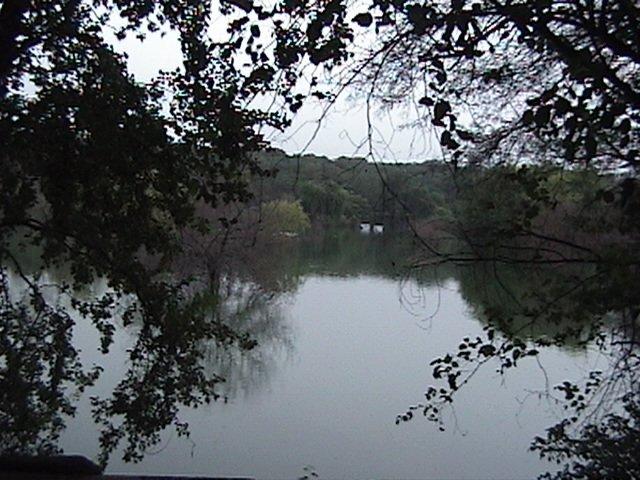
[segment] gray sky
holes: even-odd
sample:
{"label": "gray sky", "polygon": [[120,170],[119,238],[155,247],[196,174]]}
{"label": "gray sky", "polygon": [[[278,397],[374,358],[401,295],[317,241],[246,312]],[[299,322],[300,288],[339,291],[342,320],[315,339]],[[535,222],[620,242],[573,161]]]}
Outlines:
{"label": "gray sky", "polygon": [[[288,153],[311,153],[335,158],[341,156],[366,156],[370,149],[367,139],[368,126],[366,108],[361,102],[341,97],[325,117],[318,130],[318,119],[322,116],[323,108],[319,102],[306,104],[297,115],[291,128],[282,133],[276,132],[270,136],[274,146],[281,148]],[[411,129],[400,128],[412,116],[411,112],[406,109],[389,112],[374,112],[372,116],[372,146],[376,160],[404,162],[409,161],[421,161],[440,156],[440,151],[437,139],[432,135]],[[143,42],[131,37],[119,43],[119,50],[128,53],[129,68],[139,81],[148,81],[162,69],[167,70],[177,68],[182,60],[176,33],[170,32],[162,37],[159,33],[151,35]]]}

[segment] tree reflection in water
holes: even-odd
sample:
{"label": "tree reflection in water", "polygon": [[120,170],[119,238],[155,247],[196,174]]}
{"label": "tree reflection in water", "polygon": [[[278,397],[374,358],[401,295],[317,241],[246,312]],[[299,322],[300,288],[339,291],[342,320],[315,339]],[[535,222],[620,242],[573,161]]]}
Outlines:
{"label": "tree reflection in water", "polygon": [[457,352],[450,352],[432,361],[434,379],[442,384],[428,387],[424,401],[398,416],[397,422],[410,420],[417,409],[444,430],[443,412],[454,403],[454,398],[462,387],[472,381],[479,368],[494,366],[499,373],[503,374],[525,361],[537,361],[545,376],[544,367],[537,359],[540,350],[548,347],[597,352],[606,360],[607,366],[597,370],[587,370],[582,379],[568,379],[557,385],[547,384],[546,390],[529,393],[562,410],[564,418],[532,441],[530,448],[544,458],[565,466],[561,471],[543,474],[541,478],[557,479],[590,478],[637,478],[640,474],[640,423],[639,406],[640,356],[638,334],[639,321],[635,283],[629,280],[637,277],[637,265],[622,262],[593,266],[549,268],[501,265],[491,262],[477,262],[457,267],[453,274],[458,281],[462,295],[484,326],[485,336],[463,339]]}
{"label": "tree reflection in water", "polygon": [[241,394],[246,396],[268,385],[270,379],[275,370],[278,359],[283,355],[290,355],[294,348],[290,327],[283,316],[282,303],[287,301],[284,294],[264,291],[260,285],[225,279],[224,293],[215,315],[225,319],[239,330],[249,332],[256,345],[250,349],[230,349],[215,343],[208,343],[203,346],[205,353],[205,364],[208,370],[218,372],[225,380],[217,389],[226,398],[233,398]]}
{"label": "tree reflection in water", "polygon": [[560,472],[544,474],[541,478],[561,480],[601,478],[631,479],[640,477],[640,459],[638,455],[640,448],[640,400],[637,391],[626,393],[622,398],[623,412],[610,414],[597,423],[587,423],[577,432],[572,432],[570,421],[566,419],[549,429],[546,438],[537,437],[532,446],[545,458],[560,463],[569,462]]}
{"label": "tree reflection in water", "polygon": [[126,371],[109,396],[91,398],[93,419],[100,428],[100,463],[105,466],[114,450],[122,448],[124,461],[139,461],[149,449],[160,441],[162,432],[172,425],[180,436],[189,436],[188,425],[180,420],[179,409],[227,399],[241,389],[246,390],[265,382],[271,368],[270,359],[278,350],[291,348],[290,333],[283,321],[279,303],[296,282],[289,282],[274,290],[269,278],[261,277],[259,271],[239,271],[226,265],[213,275],[204,276],[188,258],[176,273],[176,279],[162,283],[167,300],[162,324],[144,321],[145,309],[140,309],[136,299],[118,297],[109,291],[93,296],[74,290],[61,278],[6,269],[1,271],[0,323],[0,454],[51,454],[60,452],[58,441],[69,417],[75,416],[79,396],[98,379],[102,366],[89,369],[83,365],[72,340],[75,321],[91,321],[101,334],[100,349],[108,354],[115,328],[114,319],[135,337],[128,356]]}
{"label": "tree reflection in water", "polygon": [[[176,283],[164,285],[171,305],[162,325],[146,323],[134,299],[116,298],[107,291],[95,296],[73,292],[64,282],[64,275],[52,281],[19,271],[3,271],[0,305],[0,445],[4,453],[51,453],[59,451],[58,440],[68,418],[74,415],[77,397],[96,380],[101,368],[83,366],[72,340],[74,321],[91,321],[102,334],[104,352],[113,333],[112,317],[117,317],[134,339],[125,372],[110,396],[92,399],[94,420],[101,428],[100,459],[104,465],[116,450],[122,448],[125,461],[139,461],[149,448],[157,444],[163,431],[172,425],[180,435],[188,435],[188,426],[178,417],[181,408],[248,394],[268,383],[278,357],[293,350],[293,335],[281,309],[308,274],[349,276],[364,274],[397,278],[402,262],[414,252],[411,242],[387,242],[382,238],[366,238],[346,232],[300,243],[278,243],[265,246],[265,251],[244,249],[229,256],[235,263],[203,262],[199,251],[175,264]],[[581,383],[566,382],[539,393],[551,402],[566,406],[566,419],[533,441],[532,448],[544,457],[569,465],[556,478],[636,477],[639,435],[637,321],[620,296],[612,298],[619,308],[613,309],[603,292],[577,290],[558,299],[541,317],[542,292],[553,294],[553,285],[567,285],[565,274],[577,278],[577,271],[537,270],[527,275],[519,268],[496,270],[483,264],[460,267],[446,265],[411,273],[415,282],[430,287],[451,278],[457,280],[461,293],[480,321],[485,322],[486,339],[470,339],[454,358],[434,364],[445,386],[459,386],[464,377],[450,375],[492,360],[503,372],[523,361],[535,361],[535,350],[551,345],[581,350],[595,345],[611,358],[610,370],[592,373]]]}
{"label": "tree reflection in water", "polygon": [[65,424],[64,416],[72,416],[75,412],[74,397],[95,381],[100,369],[85,371],[72,341],[72,332],[74,321],[66,310],[45,302],[41,289],[36,283],[30,281],[23,298],[15,300],[10,297],[8,271],[1,271],[0,277],[0,448],[4,454],[51,454],[59,452],[58,441]]}

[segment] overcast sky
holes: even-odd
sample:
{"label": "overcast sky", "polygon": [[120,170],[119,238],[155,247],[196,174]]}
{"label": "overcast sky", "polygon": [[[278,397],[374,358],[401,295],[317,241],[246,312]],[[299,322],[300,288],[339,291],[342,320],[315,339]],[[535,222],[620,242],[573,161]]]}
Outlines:
{"label": "overcast sky", "polygon": [[[291,128],[283,133],[277,133],[271,137],[273,145],[282,149],[291,154],[304,153],[311,153],[335,158],[341,156],[366,156],[369,151],[367,136],[367,118],[365,105],[342,97],[326,116],[318,130],[318,120],[323,110],[319,103],[306,105],[297,115]],[[421,161],[439,157],[440,151],[437,140],[433,136],[401,127],[410,117],[410,112],[397,110],[390,113],[375,112],[373,116],[373,146],[376,160],[404,162],[409,161]],[[163,37],[159,34],[152,34],[143,42],[133,38],[129,38],[120,44],[118,49],[126,51],[129,57],[129,68],[139,81],[148,81],[162,69],[167,70],[176,68],[180,65],[181,57],[177,35],[170,32]]]}

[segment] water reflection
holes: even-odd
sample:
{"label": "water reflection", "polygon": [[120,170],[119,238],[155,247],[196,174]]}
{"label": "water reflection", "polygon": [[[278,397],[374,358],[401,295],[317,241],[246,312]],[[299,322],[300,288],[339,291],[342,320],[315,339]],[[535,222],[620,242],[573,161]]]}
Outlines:
{"label": "water reflection", "polygon": [[72,340],[73,319],[62,306],[47,303],[38,284],[30,282],[23,296],[15,299],[11,297],[10,283],[18,283],[17,274],[11,275],[3,271],[0,275],[0,446],[2,453],[51,454],[59,452],[58,439],[65,425],[65,416],[72,416],[75,412],[75,401],[77,396],[96,379],[100,369],[85,370]]}
{"label": "water reflection", "polygon": [[[101,280],[82,290],[74,290],[68,285],[72,279],[64,267],[41,273],[37,252],[23,251],[19,264],[24,270],[6,270],[1,278],[3,295],[1,307],[2,365],[0,411],[2,453],[41,454],[59,452],[58,440],[68,418],[75,416],[77,400],[86,388],[93,385],[104,367],[111,368],[111,358],[103,355],[100,366],[83,365],[73,338],[75,322],[92,322],[100,334],[98,343],[84,347],[108,352],[115,328],[123,329],[133,336],[126,367],[109,395],[91,396],[93,420],[101,427],[99,460],[105,463],[113,452],[122,447],[125,461],[140,460],[146,451],[159,442],[163,431],[172,424],[180,434],[188,435],[187,425],[177,415],[180,408],[246,395],[268,384],[280,357],[291,356],[294,349],[293,332],[283,317],[283,307],[291,298],[304,278],[315,273],[340,276],[374,275],[395,276],[399,270],[398,263],[407,257],[410,246],[407,242],[390,242],[382,238],[364,239],[348,231],[338,231],[333,234],[303,242],[291,241],[279,242],[252,249],[240,249],[225,256],[223,261],[201,261],[205,252],[195,252],[178,260],[175,266],[176,276],[186,282],[168,293],[175,297],[174,310],[192,309],[191,324],[172,322],[172,318],[186,318],[182,315],[168,315],[162,326],[146,324],[136,306],[135,299],[116,297]],[[110,316],[116,317],[116,326],[110,322]]]}
{"label": "water reflection", "polygon": [[[588,310],[576,309],[575,300],[568,296],[554,304],[556,320],[547,324],[531,323],[524,314],[523,301],[535,306],[542,286],[565,283],[558,272],[533,271],[525,276],[520,268],[497,271],[484,265],[458,267],[447,265],[411,272],[408,279],[406,267],[416,250],[410,238],[364,237],[354,232],[340,231],[307,240],[288,240],[252,249],[243,248],[225,258],[205,261],[196,253],[175,263],[176,278],[185,281],[166,293],[176,298],[171,307],[182,313],[188,308],[191,315],[168,315],[163,326],[145,324],[135,307],[135,299],[115,298],[106,285],[95,284],[91,292],[72,293],[64,284],[63,270],[34,279],[29,272],[10,272],[2,276],[0,394],[0,446],[5,453],[47,453],[59,451],[61,434],[76,411],[80,394],[89,388],[91,414],[99,429],[99,460],[140,460],[164,440],[170,427],[185,437],[210,421],[211,412],[224,411],[228,421],[206,431],[222,431],[232,443],[231,429],[242,431],[245,412],[239,412],[242,399],[256,397],[261,402],[277,375],[290,375],[282,392],[272,395],[275,406],[261,405],[265,417],[279,418],[288,414],[295,425],[298,412],[290,407],[291,395],[302,395],[310,404],[299,419],[317,439],[305,439],[322,459],[320,439],[332,442],[323,421],[349,437],[350,417],[328,420],[326,415],[342,416],[340,403],[358,405],[364,394],[353,388],[363,379],[371,384],[365,394],[376,397],[381,387],[393,401],[382,407],[366,403],[369,419],[392,423],[394,414],[415,399],[406,384],[427,385],[428,362],[467,335],[478,335],[490,328],[505,338],[553,344],[587,358],[593,338]],[[423,327],[428,316],[439,311],[448,320],[409,340],[404,327],[385,330],[372,318],[384,312],[391,319],[399,312],[386,309],[390,285],[412,284],[423,295],[427,308],[416,308],[415,325]],[[73,332],[75,322],[91,322],[102,334],[83,346],[90,362],[83,364]],[[298,349],[321,364],[323,369],[309,370],[282,367],[296,358]],[[369,430],[372,439],[382,431],[390,438],[407,434],[406,441],[428,442],[422,431],[390,433],[381,426],[361,427]],[[405,347],[416,366],[410,369],[387,350],[389,337],[394,337],[392,348]],[[374,475],[412,476],[406,466],[388,461],[385,470],[372,470]],[[98,348],[106,351],[113,336],[127,347],[122,359],[117,349],[104,357],[96,354]],[[227,471],[202,462],[200,473],[259,474],[236,470],[230,463]],[[334,475],[359,475],[347,464],[324,459],[336,469]],[[221,402],[201,418],[188,408],[215,401]],[[469,430],[490,431],[488,420],[466,420]],[[471,311],[477,324],[458,322],[465,308]],[[102,366],[109,385],[92,387]],[[266,472],[273,461],[273,473],[281,474],[274,457],[258,465]],[[499,306],[505,321],[499,325],[486,323],[489,316],[494,320]],[[489,398],[491,389],[476,390],[471,397]],[[118,319],[114,327],[102,314],[106,309]],[[377,462],[376,455],[361,454],[363,464]],[[618,388],[633,389],[626,377],[619,379]],[[372,317],[370,325],[351,324],[368,315]],[[550,380],[537,391],[553,394]],[[301,449],[295,465],[305,465],[305,453]],[[470,398],[460,404],[473,410],[476,399]],[[381,440],[377,456],[392,447]],[[172,322],[172,318],[191,318],[190,323]],[[429,444],[436,451],[451,439],[446,436],[441,445]],[[317,281],[323,278],[335,279],[330,285]],[[534,435],[522,434],[525,445]],[[317,384],[326,385],[324,391],[313,390]],[[635,353],[630,353],[624,361],[633,362]],[[308,399],[304,391],[313,392],[316,398]],[[429,468],[416,461],[415,469]],[[218,452],[218,458],[234,456]],[[343,380],[336,391],[328,390]],[[315,401],[324,406],[314,411]],[[264,428],[279,428],[274,422]],[[547,397],[548,403],[562,399]],[[300,301],[308,302],[303,312]]]}
{"label": "water reflection", "polygon": [[[0,425],[2,429],[1,454],[48,454],[60,452],[59,440],[69,418],[76,414],[78,399],[84,391],[94,385],[104,367],[112,369],[115,358],[109,355],[116,331],[125,331],[132,339],[120,377],[111,384],[109,394],[90,397],[92,419],[100,428],[98,460],[104,465],[114,451],[121,448],[124,461],[141,461],[146,451],[160,442],[162,432],[172,425],[180,436],[189,436],[188,425],[180,419],[179,409],[227,399],[240,388],[248,390],[267,380],[275,351],[291,349],[290,333],[282,322],[279,305],[284,294],[296,288],[294,283],[283,284],[278,277],[276,286],[271,272],[260,268],[256,257],[254,262],[246,261],[252,270],[233,269],[228,263],[214,274],[201,272],[191,258],[183,258],[176,264],[176,282],[162,284],[169,301],[161,325],[146,321],[138,299],[118,296],[100,280],[83,290],[74,290],[69,284],[73,280],[63,268],[42,272],[36,260],[15,262],[16,270],[2,270],[2,297],[0,307],[1,370]],[[85,347],[92,362],[98,360],[99,366],[83,365],[74,332],[77,323],[92,323],[99,336]],[[31,264],[29,271],[21,269]]]}
{"label": "water reflection", "polygon": [[280,358],[291,356],[294,349],[293,333],[285,318],[284,307],[288,300],[285,295],[266,291],[258,284],[226,280],[220,284],[223,291],[218,297],[219,305],[214,314],[225,319],[226,323],[248,333],[256,345],[248,350],[230,348],[211,342],[204,346],[205,352],[204,363],[206,370],[217,372],[225,380],[217,389],[226,398],[234,398],[241,394],[247,396],[260,389],[268,386],[270,378],[274,373]]}

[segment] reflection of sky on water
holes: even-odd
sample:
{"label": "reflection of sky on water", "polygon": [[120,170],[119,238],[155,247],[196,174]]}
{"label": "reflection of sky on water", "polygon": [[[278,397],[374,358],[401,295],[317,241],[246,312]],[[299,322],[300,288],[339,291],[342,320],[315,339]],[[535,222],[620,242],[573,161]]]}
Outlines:
{"label": "reflection of sky on water", "polygon": [[[218,387],[230,402],[218,402],[197,410],[183,409],[181,417],[190,423],[191,439],[181,439],[169,431],[140,464],[124,464],[116,451],[108,468],[112,472],[137,472],[164,474],[249,475],[261,478],[295,478],[302,475],[304,465],[313,465],[322,478],[532,478],[548,467],[527,449],[532,439],[563,415],[539,393],[562,380],[578,378],[599,359],[583,350],[546,349],[540,356],[540,366],[533,357],[502,378],[488,364],[457,397],[454,409],[445,416],[449,429],[443,433],[421,418],[395,426],[395,415],[423,399],[423,392],[431,382],[429,361],[439,355],[456,349],[461,337],[481,334],[483,323],[467,300],[478,300],[468,280],[464,289],[451,271],[425,272],[417,279],[396,279],[390,263],[406,252],[405,246],[387,240],[348,236],[326,242],[287,246],[282,255],[274,254],[271,265],[262,265],[254,282],[228,282],[222,289],[225,300],[215,313],[252,333],[259,344],[254,350],[242,353],[205,344],[207,371],[224,374],[228,381]],[[75,326],[75,341],[86,366],[96,363],[106,367],[99,382],[79,400],[78,412],[61,439],[67,453],[80,453],[94,459],[99,448],[97,430],[90,419],[89,395],[106,396],[127,370],[127,351],[134,346],[137,327],[117,328],[109,356],[97,353],[98,336],[93,327],[82,321]],[[286,289],[268,294],[263,285],[287,285]],[[97,284],[92,294],[101,293]]]}
{"label": "reflection of sky on water", "polygon": [[[447,419],[453,428],[443,434],[421,419],[396,427],[394,417],[420,398],[430,380],[428,363],[434,356],[454,348],[461,336],[479,334],[481,325],[468,316],[468,309],[455,288],[424,290],[424,317],[433,315],[433,304],[440,295],[440,307],[426,330],[422,326],[418,307],[414,305],[411,312],[399,302],[397,282],[365,276],[351,279],[311,276],[304,281],[285,313],[295,334],[294,355],[276,358],[275,373],[249,395],[232,397],[229,404],[214,404],[203,409],[184,411],[193,433],[190,442],[167,435],[165,444],[138,465],[126,465],[114,456],[109,471],[128,472],[251,475],[261,478],[294,478],[302,474],[303,465],[313,465],[324,478],[478,478],[478,471],[486,478],[530,478],[545,467],[527,448],[532,438],[558,418],[545,400],[537,400],[532,393],[521,405],[528,391],[545,390],[545,376],[532,359],[503,379],[487,367],[457,399],[454,417]],[[556,350],[546,352],[540,359],[552,382],[575,377],[584,358]],[[66,434],[69,449],[92,455],[83,439],[89,425],[77,423]],[[116,379],[118,367],[106,370]]]}

